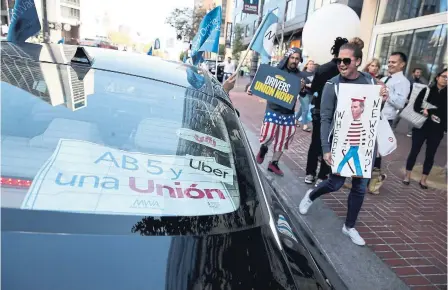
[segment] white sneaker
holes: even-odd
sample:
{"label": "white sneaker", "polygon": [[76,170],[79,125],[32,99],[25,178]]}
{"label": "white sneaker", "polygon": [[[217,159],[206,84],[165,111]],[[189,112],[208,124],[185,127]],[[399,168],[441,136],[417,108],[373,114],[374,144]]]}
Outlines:
{"label": "white sneaker", "polygon": [[312,189],[308,190],[303,198],[300,203],[299,208],[299,212],[303,215],[307,214],[307,213],[309,209],[313,203],[309,196],[312,191]]}
{"label": "white sneaker", "polygon": [[320,183],[324,181],[323,179],[317,179],[316,184],[315,182],[315,187],[317,187]]}
{"label": "white sneaker", "polygon": [[316,178],[312,175],[307,175],[305,178],[304,182],[308,184],[310,184],[314,183],[315,179]]}
{"label": "white sneaker", "polygon": [[351,238],[352,242],[356,244],[356,245],[363,246],[366,244],[364,239],[360,236],[358,232],[355,228],[351,228],[349,229],[344,225],[342,229],[342,231],[343,233]]}

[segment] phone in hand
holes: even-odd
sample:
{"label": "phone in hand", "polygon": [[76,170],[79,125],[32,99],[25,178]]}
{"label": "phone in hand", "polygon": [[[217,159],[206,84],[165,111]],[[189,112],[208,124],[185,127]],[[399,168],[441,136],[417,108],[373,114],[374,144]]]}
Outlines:
{"label": "phone in hand", "polygon": [[434,121],[436,123],[440,123],[440,118],[438,116],[434,115],[431,116],[432,121]]}

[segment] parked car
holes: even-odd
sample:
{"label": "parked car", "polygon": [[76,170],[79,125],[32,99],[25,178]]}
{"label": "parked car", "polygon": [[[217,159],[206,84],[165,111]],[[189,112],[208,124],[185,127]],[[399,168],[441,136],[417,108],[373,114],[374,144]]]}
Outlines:
{"label": "parked car", "polygon": [[293,223],[288,211],[277,194],[260,174],[236,110],[217,80],[201,69],[181,63],[125,52],[67,45],[14,44],[2,41],[1,46],[1,150],[1,168],[2,214],[1,218],[2,276],[1,286],[2,290],[31,289],[60,290],[89,289],[160,289],[179,290],[202,289],[282,290],[287,289],[346,289],[304,230]]}
{"label": "parked car", "polygon": [[[215,75],[216,64],[216,60],[209,59],[204,61],[205,65],[207,66],[209,70],[212,75]],[[221,82],[223,81],[224,73],[224,62],[222,61],[218,61],[218,66],[217,79]]]}

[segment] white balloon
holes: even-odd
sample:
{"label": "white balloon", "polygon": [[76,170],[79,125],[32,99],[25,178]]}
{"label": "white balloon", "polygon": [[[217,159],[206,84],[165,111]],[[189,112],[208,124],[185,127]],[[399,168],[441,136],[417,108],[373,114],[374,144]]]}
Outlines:
{"label": "white balloon", "polygon": [[331,48],[334,44],[334,40],[338,37],[346,38],[349,40],[354,37],[360,37],[360,20],[357,14],[351,8],[346,5],[336,3],[324,5],[324,6],[313,13],[309,18],[305,24],[302,35],[303,45],[308,54],[309,58],[320,64],[326,63],[332,59]]}

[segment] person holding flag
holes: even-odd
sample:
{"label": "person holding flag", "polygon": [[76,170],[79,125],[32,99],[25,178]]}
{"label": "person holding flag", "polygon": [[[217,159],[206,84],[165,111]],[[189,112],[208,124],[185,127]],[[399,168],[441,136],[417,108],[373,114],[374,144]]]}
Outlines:
{"label": "person holding flag", "polygon": [[[268,151],[268,145],[274,141],[274,153],[271,161],[268,166],[268,170],[277,175],[284,176],[283,172],[279,167],[278,163],[285,149],[287,149],[292,140],[296,130],[295,121],[295,114],[294,109],[288,109],[273,103],[268,102],[266,108],[263,124],[260,136],[260,149],[256,157],[257,164],[263,164],[265,156]],[[286,52],[283,59],[277,66],[279,69],[284,70],[299,77],[301,74],[298,68],[299,64],[302,60],[301,50],[297,48],[293,47]],[[304,88],[304,83],[302,78],[302,91]],[[296,107],[294,103],[293,108]]]}

